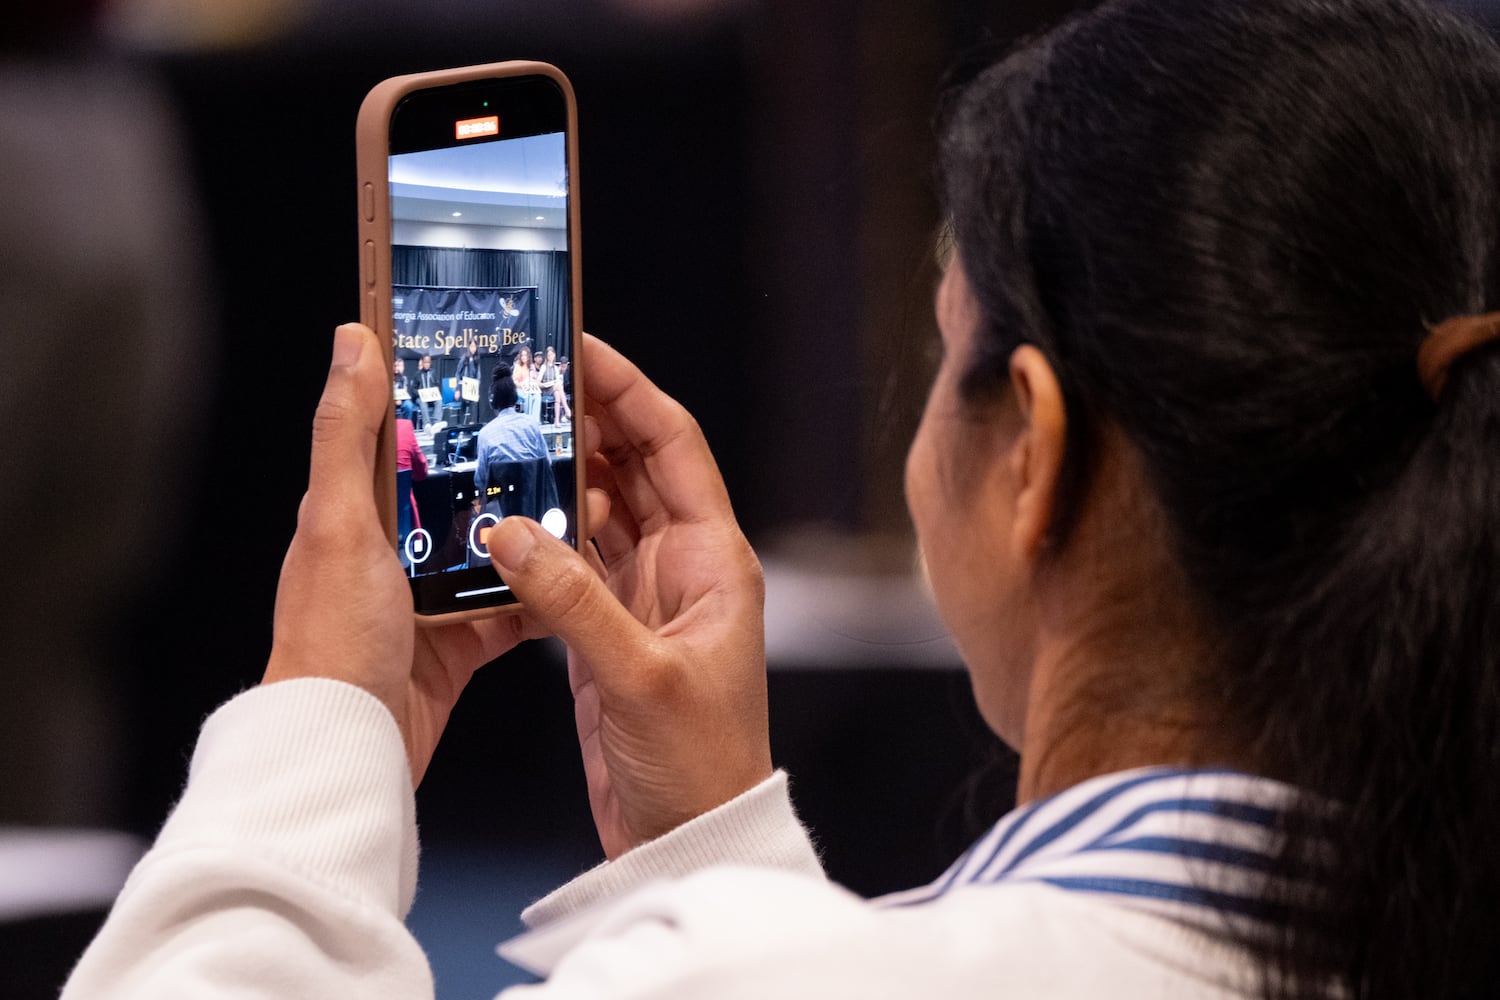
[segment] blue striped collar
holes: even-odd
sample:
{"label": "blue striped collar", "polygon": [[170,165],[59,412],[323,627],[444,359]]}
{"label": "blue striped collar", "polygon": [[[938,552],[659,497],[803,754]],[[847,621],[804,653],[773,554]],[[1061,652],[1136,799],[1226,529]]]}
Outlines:
{"label": "blue striped collar", "polygon": [[1231,771],[1147,768],[1095,777],[1051,797],[1020,806],[1002,818],[931,885],[880,898],[880,906],[908,906],[930,903],[956,890],[1019,883],[1041,883],[1063,890],[1105,895],[1127,905],[1197,925],[1227,917],[1266,919],[1266,909],[1258,900],[1273,859],[1282,809],[1293,799],[1293,789],[1277,781]]}

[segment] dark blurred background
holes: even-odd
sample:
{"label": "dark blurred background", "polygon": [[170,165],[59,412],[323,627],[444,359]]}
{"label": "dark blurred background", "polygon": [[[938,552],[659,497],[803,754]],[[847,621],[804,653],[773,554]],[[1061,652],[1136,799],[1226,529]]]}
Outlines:
{"label": "dark blurred background", "polygon": [[[571,76],[579,99],[585,327],[617,345],[699,417],[767,572],[773,747],[835,878],[868,895],[927,881],[1012,802],[1013,760],[978,720],[962,670],[915,578],[901,485],[903,455],[921,405],[932,341],[932,115],[946,74],[1080,6],[1058,0],[883,2],[772,0],[446,0],[69,0],[0,14],[0,182],[5,412],[18,444],[4,460],[4,532],[21,553],[6,582],[0,816],[0,977],[8,997],[50,996],[100,919],[110,880],[161,822],[179,789],[199,723],[217,704],[257,680],[268,650],[274,585],[305,479],[309,422],[326,368],[332,327],[357,315],[353,120],[364,92],[388,75],[509,58],[551,60]],[[419,795],[425,869],[412,925],[432,956],[442,1000],[490,996],[517,975],[492,954],[493,944],[518,930],[518,906],[600,858],[586,805],[560,648],[535,642],[482,671],[463,699]],[[20,891],[40,831],[84,854],[108,854],[96,896],[47,903],[47,886]]]}

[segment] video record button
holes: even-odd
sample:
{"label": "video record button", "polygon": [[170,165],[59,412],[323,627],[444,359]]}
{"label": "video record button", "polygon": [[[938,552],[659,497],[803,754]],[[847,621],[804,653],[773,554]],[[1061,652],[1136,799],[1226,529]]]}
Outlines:
{"label": "video record button", "polygon": [[471,523],[468,538],[470,550],[478,557],[482,559],[489,559],[489,554],[487,543],[489,529],[498,523],[499,518],[493,514],[487,512],[479,514]]}

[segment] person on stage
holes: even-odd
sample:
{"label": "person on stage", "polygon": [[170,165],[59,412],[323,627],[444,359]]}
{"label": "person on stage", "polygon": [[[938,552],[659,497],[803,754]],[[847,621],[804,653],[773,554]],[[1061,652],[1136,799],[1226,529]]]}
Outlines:
{"label": "person on stage", "polygon": [[481,366],[476,343],[470,342],[457,367],[453,382],[455,394],[460,403],[459,424],[470,424],[478,421],[481,413],[480,401],[467,399],[463,395],[463,381],[467,378],[477,380],[481,378]]}
{"label": "person on stage", "polygon": [[404,372],[405,368],[404,359],[398,356],[393,361],[393,393],[395,397],[397,416],[402,419],[410,420],[414,411],[412,399],[413,394],[407,378]]}
{"label": "person on stage", "polygon": [[[438,379],[431,366],[431,356],[423,353],[418,360],[418,370],[411,380],[417,418],[414,425],[432,431],[441,420],[441,395]],[[438,393],[430,403],[422,401],[419,394],[423,390],[432,390]]]}
{"label": "person on stage", "polygon": [[533,371],[533,355],[530,347],[523,345],[518,352],[512,367],[512,377],[523,412],[539,423],[541,392],[540,384]]}
{"label": "person on stage", "polygon": [[562,372],[558,365],[554,348],[550,345],[545,348],[544,355],[537,376],[537,381],[541,392],[549,394],[554,403],[553,424],[571,420],[571,408],[566,397]]}

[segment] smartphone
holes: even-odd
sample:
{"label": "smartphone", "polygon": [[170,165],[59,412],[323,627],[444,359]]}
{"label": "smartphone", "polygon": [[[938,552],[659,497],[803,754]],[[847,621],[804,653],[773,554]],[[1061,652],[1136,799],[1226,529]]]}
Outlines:
{"label": "smartphone", "polygon": [[576,107],[572,87],[559,69],[539,62],[507,62],[389,78],[371,89],[357,118],[361,318],[388,345],[393,391],[379,452],[375,486],[380,515],[409,579],[418,621],[430,625],[517,609],[519,601],[489,562],[487,540],[490,528],[508,514],[527,515],[576,548],[585,539],[583,463],[573,460],[582,420],[582,387]]}

